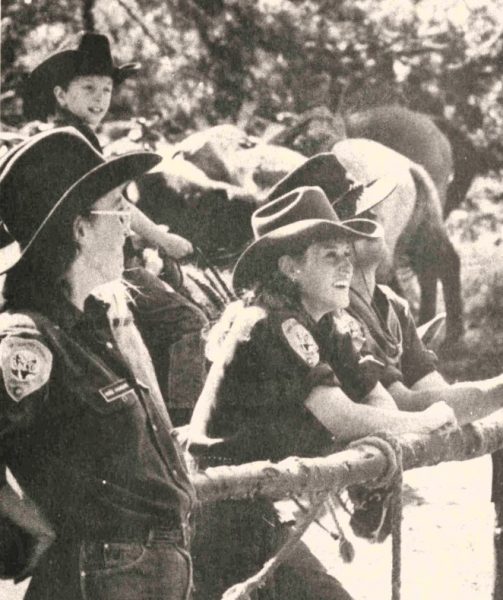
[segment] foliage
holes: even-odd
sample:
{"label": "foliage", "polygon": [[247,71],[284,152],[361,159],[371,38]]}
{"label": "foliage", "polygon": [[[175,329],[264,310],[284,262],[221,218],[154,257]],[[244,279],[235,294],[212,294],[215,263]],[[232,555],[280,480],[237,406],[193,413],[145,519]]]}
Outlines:
{"label": "foliage", "polygon": [[[113,111],[118,118],[133,114],[149,117],[159,114],[166,133],[175,136],[208,124],[248,117],[250,113],[272,121],[288,111],[297,112],[319,104],[348,110],[396,101],[416,109],[444,115],[471,135],[479,145],[486,146],[501,137],[503,118],[501,74],[503,70],[502,16],[503,0],[202,0],[6,0],[2,1],[2,80],[4,92],[16,88],[25,73],[61,43],[65,37],[83,29],[84,9],[94,6],[92,14],[96,29],[110,34],[118,61],[141,60],[144,67],[139,79],[121,87]],[[21,122],[19,104],[13,101],[4,107],[4,121],[14,124]]]}

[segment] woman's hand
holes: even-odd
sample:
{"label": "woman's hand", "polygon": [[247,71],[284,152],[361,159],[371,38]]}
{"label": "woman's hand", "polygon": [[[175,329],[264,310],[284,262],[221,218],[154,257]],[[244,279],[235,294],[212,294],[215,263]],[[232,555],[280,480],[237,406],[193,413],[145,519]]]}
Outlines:
{"label": "woman's hand", "polygon": [[444,427],[450,427],[457,426],[458,424],[454,411],[447,403],[442,401],[434,404],[423,411],[414,414],[418,419],[418,426],[417,431],[427,433],[435,431]]}

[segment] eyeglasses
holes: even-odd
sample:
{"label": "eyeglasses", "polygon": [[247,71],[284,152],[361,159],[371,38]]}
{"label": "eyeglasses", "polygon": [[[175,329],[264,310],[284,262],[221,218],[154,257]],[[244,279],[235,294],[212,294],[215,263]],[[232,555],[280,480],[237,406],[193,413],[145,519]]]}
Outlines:
{"label": "eyeglasses", "polygon": [[129,225],[131,222],[131,210],[128,208],[122,208],[124,209],[116,210],[94,209],[89,211],[89,214],[98,215],[113,216],[117,216],[120,218],[124,219],[124,223]]}

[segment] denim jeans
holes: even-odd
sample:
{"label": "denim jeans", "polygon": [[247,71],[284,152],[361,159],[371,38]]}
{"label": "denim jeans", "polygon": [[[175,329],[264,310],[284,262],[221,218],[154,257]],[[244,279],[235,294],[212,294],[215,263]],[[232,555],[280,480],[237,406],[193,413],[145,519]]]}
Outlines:
{"label": "denim jeans", "polygon": [[[224,591],[232,585],[246,579],[257,572],[285,540],[290,530],[290,525],[286,523],[280,524],[270,503],[257,500],[234,500],[204,506],[196,521],[196,533],[194,541],[194,556],[196,589],[193,597],[197,600],[220,600]],[[353,600],[337,579],[333,577],[313,554],[306,544],[301,541],[264,587],[251,595],[251,600]]]}
{"label": "denim jeans", "polygon": [[169,539],[169,535],[157,540],[150,535],[146,542],[138,541],[117,542],[85,541],[78,543],[56,544],[36,570],[24,600],[190,600],[192,592],[192,563],[186,544],[179,539]]}

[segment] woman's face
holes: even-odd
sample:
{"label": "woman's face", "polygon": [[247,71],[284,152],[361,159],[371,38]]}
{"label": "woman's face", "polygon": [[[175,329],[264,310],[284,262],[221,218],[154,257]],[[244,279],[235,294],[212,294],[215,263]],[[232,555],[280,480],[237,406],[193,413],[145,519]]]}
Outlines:
{"label": "woman's face", "polygon": [[125,240],[130,231],[130,211],[128,202],[122,197],[122,187],[113,190],[99,199],[91,206],[90,215],[86,222],[86,235],[81,241],[81,253],[85,257],[87,266],[94,274],[101,284],[121,277],[124,269],[124,263],[123,248]]}
{"label": "woman's face", "polygon": [[312,244],[300,259],[292,259],[292,267],[289,276],[300,285],[302,303],[308,312],[316,321],[326,313],[347,307],[349,303],[349,290],[353,269],[350,259],[350,247],[348,242],[344,240],[329,240]]}

